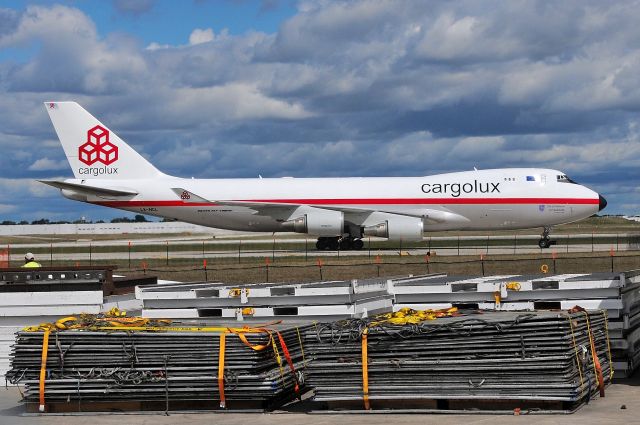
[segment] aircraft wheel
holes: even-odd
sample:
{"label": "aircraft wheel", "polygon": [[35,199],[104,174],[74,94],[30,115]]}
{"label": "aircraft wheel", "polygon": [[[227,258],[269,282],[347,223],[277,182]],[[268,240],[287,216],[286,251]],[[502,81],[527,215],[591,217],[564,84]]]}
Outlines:
{"label": "aircraft wheel", "polygon": [[328,244],[328,249],[332,251],[337,251],[339,247],[339,242],[337,237],[333,238],[328,238],[327,242]]}
{"label": "aircraft wheel", "polygon": [[328,243],[327,238],[318,238],[316,245],[317,250],[318,250],[322,251],[327,249],[328,247]]}
{"label": "aircraft wheel", "polygon": [[344,238],[340,240],[339,243],[340,250],[345,250],[343,251],[351,250],[352,248],[352,239],[348,238]]}
{"label": "aircraft wheel", "polygon": [[540,239],[538,244],[541,249],[545,249],[550,247],[551,245],[551,241],[548,239],[543,238],[541,239]]}
{"label": "aircraft wheel", "polygon": [[353,242],[352,247],[353,245],[353,249],[358,250],[362,250],[364,246],[364,241],[363,243],[362,239],[355,239]]}

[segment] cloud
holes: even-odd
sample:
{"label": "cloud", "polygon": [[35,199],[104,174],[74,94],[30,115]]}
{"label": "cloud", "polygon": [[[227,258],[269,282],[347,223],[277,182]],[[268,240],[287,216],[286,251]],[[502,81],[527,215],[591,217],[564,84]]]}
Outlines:
{"label": "cloud", "polygon": [[33,171],[52,171],[59,170],[68,169],[69,166],[67,161],[55,161],[45,157],[37,160],[32,164],[28,168],[28,170]]}
{"label": "cloud", "polygon": [[6,214],[14,211],[17,209],[16,205],[8,204],[0,204],[0,214]]}
{"label": "cloud", "polygon": [[156,1],[154,0],[113,0],[114,8],[120,13],[126,15],[139,16],[143,14],[147,13],[151,11],[155,5]]}
{"label": "cloud", "polygon": [[[633,1],[508,2],[464,0],[449,2],[355,0],[299,2],[297,14],[282,22],[274,34],[250,30],[238,35],[193,25],[189,39],[173,45],[161,40],[143,43],[132,33],[99,33],[95,18],[75,8],[62,6],[29,6],[24,10],[0,9],[0,48],[33,50],[25,61],[0,61],[0,143],[6,155],[0,156],[0,176],[7,178],[48,178],[67,168],[41,101],[74,99],[167,172],[183,176],[208,177],[406,175],[419,175],[481,168],[537,166],[560,169],[597,190],[613,192],[608,211],[627,211],[640,202],[636,190],[640,140],[637,114],[640,107],[640,33],[637,28],[640,10]],[[137,12],[118,11],[138,16],[164,4],[144,2],[135,4]],[[43,195],[28,188],[28,196]]]}
{"label": "cloud", "polygon": [[215,34],[211,28],[206,29],[194,29],[189,37],[189,44],[194,45],[198,44],[205,43],[215,40]]}

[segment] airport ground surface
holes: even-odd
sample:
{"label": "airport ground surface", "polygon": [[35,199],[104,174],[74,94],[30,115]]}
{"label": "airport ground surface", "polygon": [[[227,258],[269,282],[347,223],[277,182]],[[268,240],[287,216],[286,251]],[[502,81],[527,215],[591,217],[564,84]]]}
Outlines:
{"label": "airport ground surface", "polygon": [[640,424],[640,374],[636,373],[633,378],[619,381],[607,388],[605,397],[595,399],[573,414],[542,414],[514,416],[510,415],[465,414],[394,414],[390,413],[378,414],[363,413],[351,414],[306,413],[284,411],[264,414],[260,413],[178,413],[170,412],[168,416],[163,413],[133,414],[112,414],[50,415],[44,416],[24,413],[24,407],[19,403],[20,395],[17,388],[0,389],[0,425],[29,425],[33,424],[70,425],[91,423],[95,425],[110,424],[154,425],[171,424],[185,425],[207,423],[238,425],[253,424],[277,425],[290,424],[318,425],[341,424],[349,425],[428,424],[448,425],[453,424],[477,425],[482,424],[492,425],[507,424],[566,425],[570,424],[591,425],[616,424]]}

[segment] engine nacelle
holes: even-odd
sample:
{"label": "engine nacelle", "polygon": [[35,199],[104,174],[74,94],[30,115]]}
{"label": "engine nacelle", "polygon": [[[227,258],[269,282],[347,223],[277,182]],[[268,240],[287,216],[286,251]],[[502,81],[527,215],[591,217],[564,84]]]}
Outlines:
{"label": "engine nacelle", "polygon": [[390,240],[415,241],[422,241],[423,237],[423,222],[421,218],[388,214],[387,219],[384,221],[372,226],[365,226],[363,233],[367,236],[374,236],[386,238]]}
{"label": "engine nacelle", "polygon": [[319,208],[311,208],[302,215],[294,219],[286,221],[283,225],[284,229],[298,233],[304,233],[316,236],[325,236],[323,237],[339,236],[343,234],[344,226],[344,215],[342,211],[327,210]]}

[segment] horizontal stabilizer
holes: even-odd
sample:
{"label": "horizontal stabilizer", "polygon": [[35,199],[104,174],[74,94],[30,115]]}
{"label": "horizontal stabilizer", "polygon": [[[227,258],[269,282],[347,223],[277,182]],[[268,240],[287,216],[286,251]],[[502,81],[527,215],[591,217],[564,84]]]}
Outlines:
{"label": "horizontal stabilizer", "polygon": [[85,194],[99,196],[133,196],[138,194],[138,192],[127,188],[107,188],[88,185],[84,184],[65,182],[66,181],[48,180],[38,180],[39,182],[61,189],[71,190]]}

